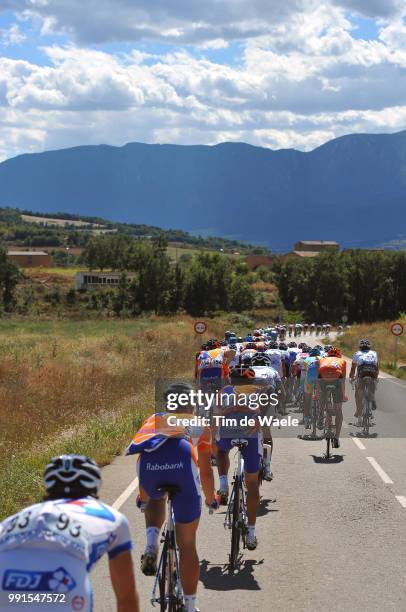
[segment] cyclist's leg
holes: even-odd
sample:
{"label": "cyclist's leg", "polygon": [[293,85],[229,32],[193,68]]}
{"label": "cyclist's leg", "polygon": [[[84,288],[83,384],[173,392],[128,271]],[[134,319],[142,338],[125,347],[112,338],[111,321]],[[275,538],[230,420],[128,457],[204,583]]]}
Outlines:
{"label": "cyclist's leg", "polygon": [[245,481],[247,492],[247,509],[248,523],[247,548],[251,550],[255,549],[257,545],[257,540],[255,532],[256,522],[260,497],[258,479],[258,474],[260,463],[260,458],[262,454],[262,434],[260,433],[257,437],[247,438],[248,444],[242,451],[244,462]]}
{"label": "cyclist's leg", "polygon": [[358,377],[355,380],[355,395],[356,407],[356,411],[354,415],[355,417],[359,418],[362,416],[363,404],[363,385],[362,378]]}
{"label": "cyclist's leg", "polygon": [[199,522],[199,518],[189,523],[182,523],[176,522],[176,539],[179,550],[180,576],[185,597],[186,609],[194,610],[196,606],[196,595],[200,573],[199,560],[196,545],[196,535]]}
{"label": "cyclist's leg", "polygon": [[230,466],[229,453],[231,446],[231,439],[226,439],[224,438],[216,441],[217,451],[216,457],[220,483],[219,493],[221,498],[219,502],[223,505],[226,505],[228,501],[229,486],[228,483],[228,474]]}

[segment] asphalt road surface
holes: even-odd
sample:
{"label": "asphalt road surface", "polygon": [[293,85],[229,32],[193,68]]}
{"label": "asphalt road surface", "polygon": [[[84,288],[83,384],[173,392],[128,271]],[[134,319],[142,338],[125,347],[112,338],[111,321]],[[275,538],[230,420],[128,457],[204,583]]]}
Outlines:
{"label": "asphalt road surface", "polygon": [[[228,573],[227,564],[231,535],[223,528],[224,510],[210,516],[203,512],[198,535],[198,547],[201,564],[198,605],[202,612],[209,610],[224,612],[246,610],[261,610],[321,612],[359,612],[405,612],[406,605],[406,383],[383,374],[377,393],[378,408],[375,415],[376,424],[373,430],[377,437],[363,438],[352,424],[355,407],[353,393],[348,384],[349,401],[344,406],[344,426],[341,443],[334,460],[327,462],[323,459],[325,440],[309,441],[296,438],[304,432],[300,426],[289,432],[274,430],[273,483],[263,483],[261,503],[257,525],[258,547],[255,551],[244,550],[241,570],[233,576]],[[130,520],[134,545],[134,560],[142,610],[153,610],[149,601],[153,578],[144,577],[139,569],[139,559],[145,543],[144,518],[135,505],[135,457],[120,457],[103,470],[104,482],[101,499],[119,508]],[[115,607],[106,561],[102,561],[93,574],[96,612],[112,612]],[[318,340],[313,336],[310,340],[314,344]]]}

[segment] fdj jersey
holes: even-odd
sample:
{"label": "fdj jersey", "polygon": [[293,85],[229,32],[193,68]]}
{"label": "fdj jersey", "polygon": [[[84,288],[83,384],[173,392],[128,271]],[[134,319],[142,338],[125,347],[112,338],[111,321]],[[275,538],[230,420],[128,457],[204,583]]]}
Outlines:
{"label": "fdj jersey", "polygon": [[[92,608],[92,596],[88,573],[97,561],[106,553],[111,558],[124,551],[132,549],[128,523],[124,516],[110,507],[90,497],[73,500],[56,500],[34,505],[8,518],[0,524],[0,610],[21,609],[21,602],[14,605],[8,595],[15,593],[31,594],[35,603],[34,609],[39,611],[53,609],[62,610],[75,609],[89,612]],[[41,605],[39,595],[48,594],[52,599],[52,604],[45,602]]]}

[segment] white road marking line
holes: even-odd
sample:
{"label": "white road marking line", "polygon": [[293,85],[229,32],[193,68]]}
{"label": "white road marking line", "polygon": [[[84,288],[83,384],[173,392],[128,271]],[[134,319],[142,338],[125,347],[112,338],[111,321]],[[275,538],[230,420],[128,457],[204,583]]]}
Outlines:
{"label": "white road marking line", "polygon": [[360,450],[366,450],[366,448],[362,442],[357,438],[356,437],[352,437],[352,439],[353,441]]}
{"label": "white road marking line", "polygon": [[136,489],[138,487],[139,481],[138,477],[136,477],[116,500],[112,505],[112,507],[116,510],[120,510],[120,509],[125,503],[133,493]]}
{"label": "white road marking line", "polygon": [[367,457],[367,459],[378,474],[381,478],[385,484],[393,484],[393,482],[387,474],[373,457]]}
{"label": "white road marking line", "polygon": [[396,496],[396,498],[402,506],[402,507],[406,509],[406,497],[404,496]]}

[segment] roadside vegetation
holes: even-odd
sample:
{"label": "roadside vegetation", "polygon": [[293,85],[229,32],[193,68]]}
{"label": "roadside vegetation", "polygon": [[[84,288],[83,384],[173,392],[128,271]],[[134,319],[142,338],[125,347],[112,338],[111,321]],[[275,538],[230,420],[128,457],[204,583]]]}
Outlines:
{"label": "roadside vegetation", "polygon": [[[385,321],[377,323],[367,323],[353,326],[343,334],[338,337],[335,343],[342,348],[343,352],[348,356],[352,356],[357,349],[358,343],[361,338],[369,338],[373,347],[378,353],[380,359],[381,369],[395,376],[406,379],[406,339],[405,335],[398,338],[398,358],[397,363],[398,367],[395,369],[393,364],[394,356],[395,337],[390,330],[390,324],[394,321]],[[397,320],[401,322],[406,330],[406,315],[402,314]]]}
{"label": "roadside vegetation", "polygon": [[[42,490],[41,477],[43,468],[50,456],[65,452],[78,452],[91,455],[102,464],[108,463],[112,457],[121,453],[131,438],[140,420],[154,409],[154,385],[157,378],[194,375],[191,357],[200,345],[201,340],[193,332],[193,319],[181,316],[169,320],[159,317],[141,318],[136,321],[57,321],[13,320],[0,322],[0,429],[2,433],[0,444],[0,519],[27,504],[40,499]],[[224,320],[219,319],[208,322],[211,336],[224,333]]]}
{"label": "roadside vegetation", "polygon": [[293,311],[302,311],[307,320],[322,322],[341,322],[341,317],[345,314],[350,322],[370,322],[395,318],[406,308],[406,251],[384,251],[350,250],[339,252],[333,250],[324,252],[313,258],[304,258],[290,259],[284,263],[280,261],[274,265],[275,279],[280,297],[286,309]]}

